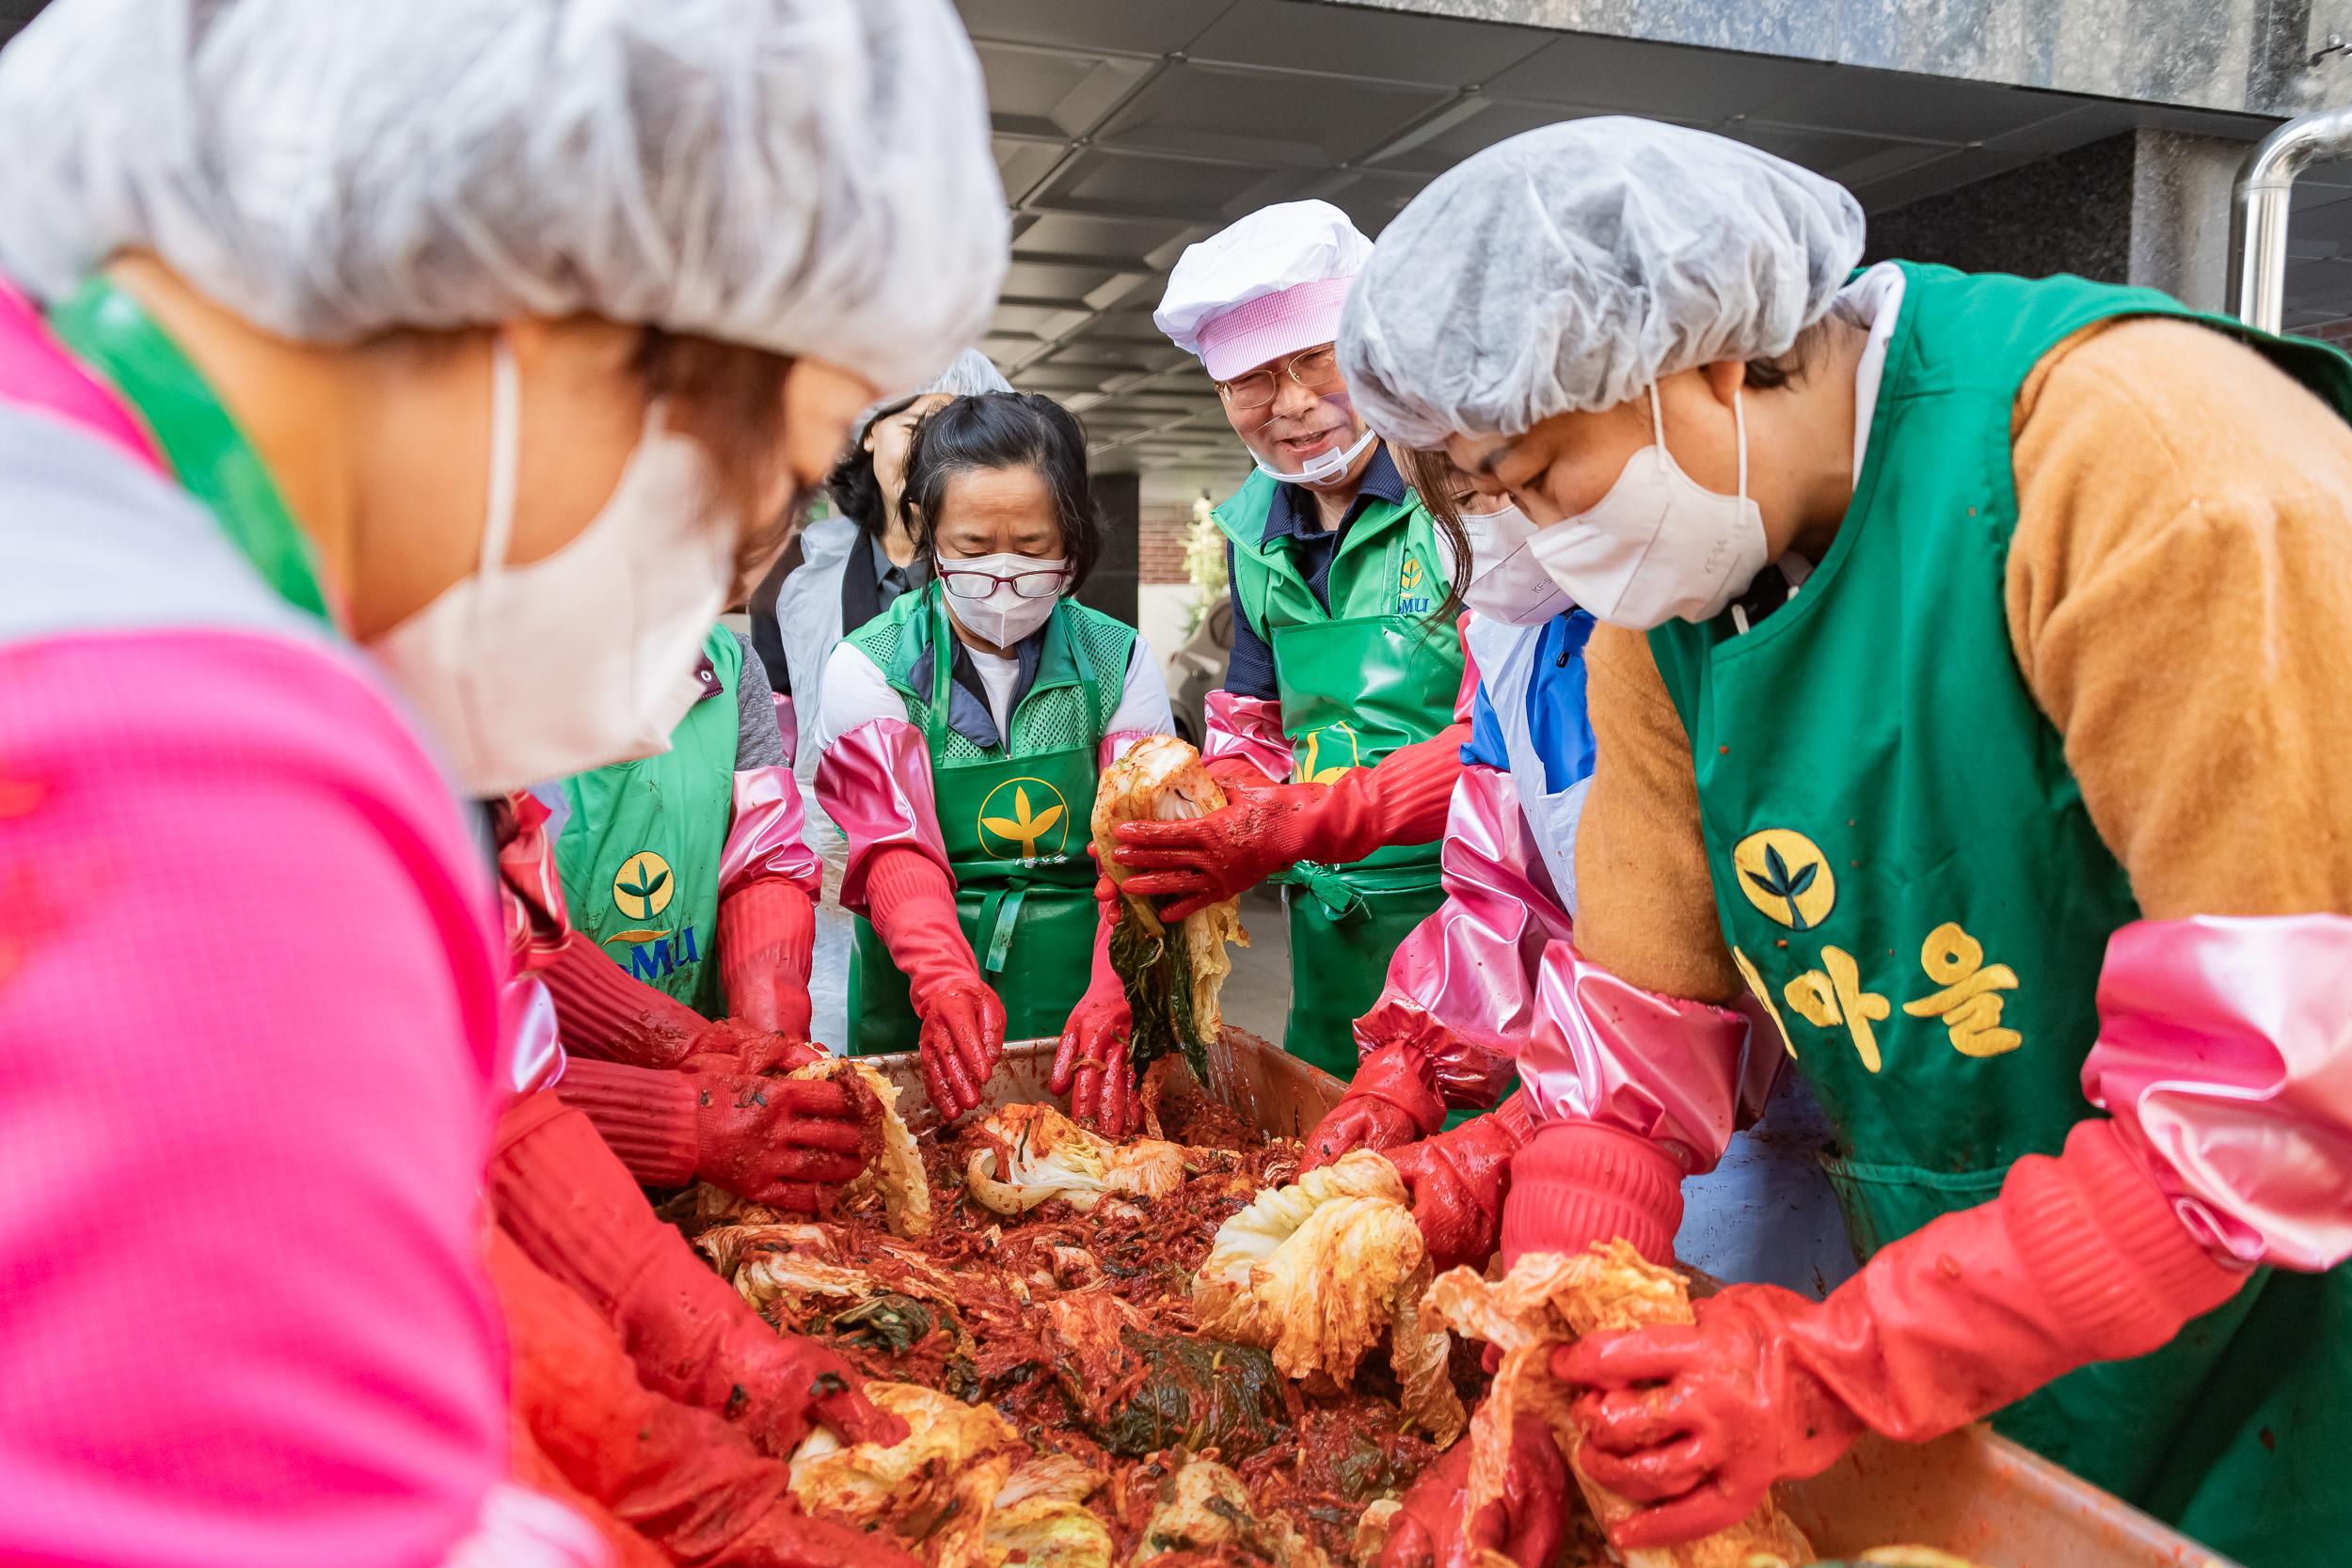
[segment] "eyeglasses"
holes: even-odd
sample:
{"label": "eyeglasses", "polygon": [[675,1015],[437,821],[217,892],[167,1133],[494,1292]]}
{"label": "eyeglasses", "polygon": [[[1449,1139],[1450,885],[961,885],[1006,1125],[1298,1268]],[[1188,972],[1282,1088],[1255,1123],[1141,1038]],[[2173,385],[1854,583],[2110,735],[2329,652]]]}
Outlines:
{"label": "eyeglasses", "polygon": [[999,584],[1009,584],[1018,597],[1027,600],[1040,600],[1057,596],[1067,575],[1066,569],[1025,573],[1009,576],[952,568],[942,564],[938,573],[946,593],[958,598],[979,599],[988,597]]}
{"label": "eyeglasses", "polygon": [[1216,385],[1228,407],[1244,410],[1259,408],[1273,404],[1279,389],[1278,374],[1285,373],[1301,386],[1312,391],[1336,384],[1340,379],[1337,368],[1335,345],[1326,345],[1296,356],[1279,371],[1266,367]]}

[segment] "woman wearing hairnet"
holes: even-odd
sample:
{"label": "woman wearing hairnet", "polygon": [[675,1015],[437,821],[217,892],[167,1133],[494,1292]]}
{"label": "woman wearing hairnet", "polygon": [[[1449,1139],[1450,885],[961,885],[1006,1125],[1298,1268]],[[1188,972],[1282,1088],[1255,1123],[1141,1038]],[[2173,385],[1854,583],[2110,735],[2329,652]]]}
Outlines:
{"label": "woman wearing hairnet", "polygon": [[1388,230],[1348,305],[1342,357],[1375,428],[1454,460],[1530,515],[1536,558],[1605,624],[1587,647],[1598,764],[1578,834],[1576,938],[1547,952],[1547,979],[1577,1002],[1575,1052],[1532,1039],[1519,1066],[1538,1128],[1513,1164],[1504,1252],[1573,1250],[1611,1233],[1668,1244],[1680,1180],[1729,1123],[1743,1039],[1788,1053],[1825,1107],[1837,1142],[1825,1159],[1865,1267],[1821,1303],[1751,1285],[1699,1302],[1696,1326],[1589,1337],[1552,1364],[1578,1386],[1588,1473],[1651,1506],[1617,1532],[1627,1547],[1690,1538],[1744,1516],[1773,1480],[1820,1472],[1865,1428],[1918,1441],[1980,1418],[2256,1568],[2332,1560],[2352,1517],[2341,1466],[2352,1401],[2352,1035],[2351,733],[2339,696],[2352,663],[2352,369],[2331,349],[2249,331],[2147,291],[1887,263],[1848,282],[1864,225],[1844,190],[1739,143],[1647,122],[1597,118],[1515,137],[1437,180]]}
{"label": "woman wearing hairnet", "polygon": [[810,982],[813,1038],[837,1050],[847,1046],[846,988],[853,924],[837,900],[846,847],[842,834],[823,814],[814,789],[823,671],[837,643],[928,580],[928,564],[917,552],[901,504],[908,446],[919,420],[957,397],[1012,388],[977,349],[969,349],[919,393],[866,410],[826,483],[836,515],[809,525],[763,586],[768,610],[753,596],[753,637],[776,692],[788,700],[780,705],[810,846],[830,876],[831,895],[818,907]]}
{"label": "woman wearing hairnet", "polygon": [[[777,1505],[782,1467],[755,1453],[825,1421],[849,1435],[876,1420],[833,1361],[671,1277],[642,1198],[574,1114],[542,1091],[491,1176],[505,1266],[517,1361],[543,1366],[553,1321],[514,1292],[562,1265],[556,1298],[596,1314],[586,1341],[664,1414],[598,1448],[594,1420],[558,1431],[585,1446],[509,1453],[505,1354],[484,1269],[481,1196],[492,1120],[557,1067],[536,987],[502,989],[488,876],[437,755],[468,795],[488,796],[622,757],[677,721],[679,682],[757,531],[827,468],[857,407],[927,377],[986,320],[1006,233],[970,46],[938,0],[719,0],[582,8],[523,0],[321,7],[297,0],[57,0],[0,55],[0,550],[11,569],[0,628],[0,1155],[8,1164],[0,1339],[0,1558],[117,1564],[578,1562],[606,1555],[577,1514],[503,1483],[509,1473],[744,1562],[847,1559],[847,1540]],[[100,1200],[97,1228],[56,1223]]]}
{"label": "woman wearing hairnet", "polygon": [[[1497,1251],[1511,1161],[1532,1131],[1526,1097],[1514,1094],[1521,1048],[1533,1036],[1560,1033],[1575,996],[1545,983],[1547,949],[1572,937],[1579,902],[1574,859],[1577,830],[1595,764],[1583,656],[1596,619],[1565,594],[1527,547],[1536,530],[1509,498],[1485,496],[1441,451],[1413,451],[1409,462],[1453,572],[1459,561],[1469,613],[1462,639],[1478,673],[1470,730],[1444,831],[1445,903],[1399,944],[1379,1000],[1353,1024],[1363,1061],[1343,1097],[1307,1135],[1302,1172],[1362,1147],[1384,1153],[1405,1180],[1436,1268],[1483,1264]],[[1836,1199],[1801,1132],[1820,1127],[1820,1109],[1798,1085],[1772,1082],[1782,1055],[1756,1056],[1746,1098],[1765,1101],[1761,1119],[1709,1154],[1686,1185],[1683,1225],[1671,1241],[1682,1260],[1727,1281],[1771,1281],[1818,1297],[1853,1272]],[[1451,1110],[1496,1105],[1496,1111],[1441,1130]]]}

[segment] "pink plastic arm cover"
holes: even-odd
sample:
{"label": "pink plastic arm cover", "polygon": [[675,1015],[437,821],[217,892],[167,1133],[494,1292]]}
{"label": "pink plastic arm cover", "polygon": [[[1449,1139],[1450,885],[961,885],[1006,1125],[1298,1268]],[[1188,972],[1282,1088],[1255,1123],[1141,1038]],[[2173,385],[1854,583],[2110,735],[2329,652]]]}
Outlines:
{"label": "pink plastic arm cover", "polygon": [[1150,736],[1151,731],[1120,731],[1108,734],[1104,737],[1098,750],[1098,768],[1106,768],[1125,754],[1134,745]]}
{"label": "pink plastic arm cover", "polygon": [[1486,1108],[1509,1091],[1518,1051],[1534,1017],[1538,973],[1548,943],[1569,939],[1572,924],[1557,899],[1518,807],[1515,785],[1509,773],[1473,765],[1462,768],[1454,787],[1440,857],[1447,901],[1406,938],[1392,958],[1384,992],[1354,1027],[1360,1055],[1392,1042],[1415,1045],[1435,1066],[1438,1094],[1453,1108]]}
{"label": "pink plastic arm cover", "polygon": [[1207,692],[1204,705],[1206,737],[1200,752],[1204,763],[1231,755],[1250,763],[1275,784],[1289,782],[1293,772],[1293,751],[1283,732],[1279,702],[1239,696],[1222,688]]}
{"label": "pink plastic arm cover", "polygon": [[920,732],[902,720],[875,719],[834,740],[818,762],[815,782],[820,807],[848,839],[847,859],[840,892],[841,905],[854,913],[866,914],[868,863],[876,850],[887,845],[905,845],[923,851],[953,881],[938,823],[927,746]]}
{"label": "pink plastic arm cover", "polygon": [[2123,1144],[2139,1155],[2185,1224],[2212,1253],[2303,1271],[2322,1271],[2352,1256],[2352,919],[2325,913],[2277,917],[2198,917],[2127,925],[2112,936],[2097,991],[2102,1033],[2081,1069],[2084,1092],[2092,1103],[2112,1113]]}
{"label": "pink plastic arm cover", "polygon": [[797,784],[788,767],[769,767],[739,770],[733,774],[733,816],[720,867],[720,899],[762,878],[780,878],[796,885],[814,901],[821,895],[822,871],[817,856],[804,842],[803,807]]}
{"label": "pink plastic arm cover", "polygon": [[1642,1137],[1667,1149],[1692,1176],[1712,1170],[1734,1131],[1750,1022],[1740,1012],[1644,991],[1586,959],[1568,942],[1552,942],[1547,948],[1539,970],[1534,1021],[1518,1060],[1518,1072],[1538,1128],[1552,1120],[1583,1119]]}

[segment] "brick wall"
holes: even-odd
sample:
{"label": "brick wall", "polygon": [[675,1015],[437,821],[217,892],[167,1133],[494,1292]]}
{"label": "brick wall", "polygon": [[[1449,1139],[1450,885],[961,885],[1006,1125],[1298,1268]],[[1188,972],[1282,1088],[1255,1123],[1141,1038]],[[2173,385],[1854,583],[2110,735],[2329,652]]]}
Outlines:
{"label": "brick wall", "polygon": [[1139,582],[1146,584],[1181,584],[1188,581],[1184,565],[1184,552],[1193,518],[1189,506],[1160,503],[1141,506],[1139,544]]}

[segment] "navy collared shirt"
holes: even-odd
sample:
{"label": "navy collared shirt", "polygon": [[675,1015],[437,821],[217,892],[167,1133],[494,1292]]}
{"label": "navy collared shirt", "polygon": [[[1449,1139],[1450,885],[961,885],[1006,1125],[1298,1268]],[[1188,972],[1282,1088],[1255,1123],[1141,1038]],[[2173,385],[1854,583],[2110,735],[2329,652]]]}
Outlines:
{"label": "navy collared shirt", "polygon": [[[1318,602],[1328,612],[1328,579],[1336,551],[1351,527],[1374,499],[1403,506],[1411,497],[1408,486],[1383,444],[1376,446],[1357,495],[1337,530],[1323,530],[1313,494],[1306,485],[1277,483],[1262,539],[1267,545],[1286,537],[1291,557]],[[1233,605],[1233,643],[1224,686],[1236,695],[1279,702],[1279,691],[1271,644],[1249,622],[1238,601]],[[1229,582],[1233,580],[1233,545],[1228,540]]]}

